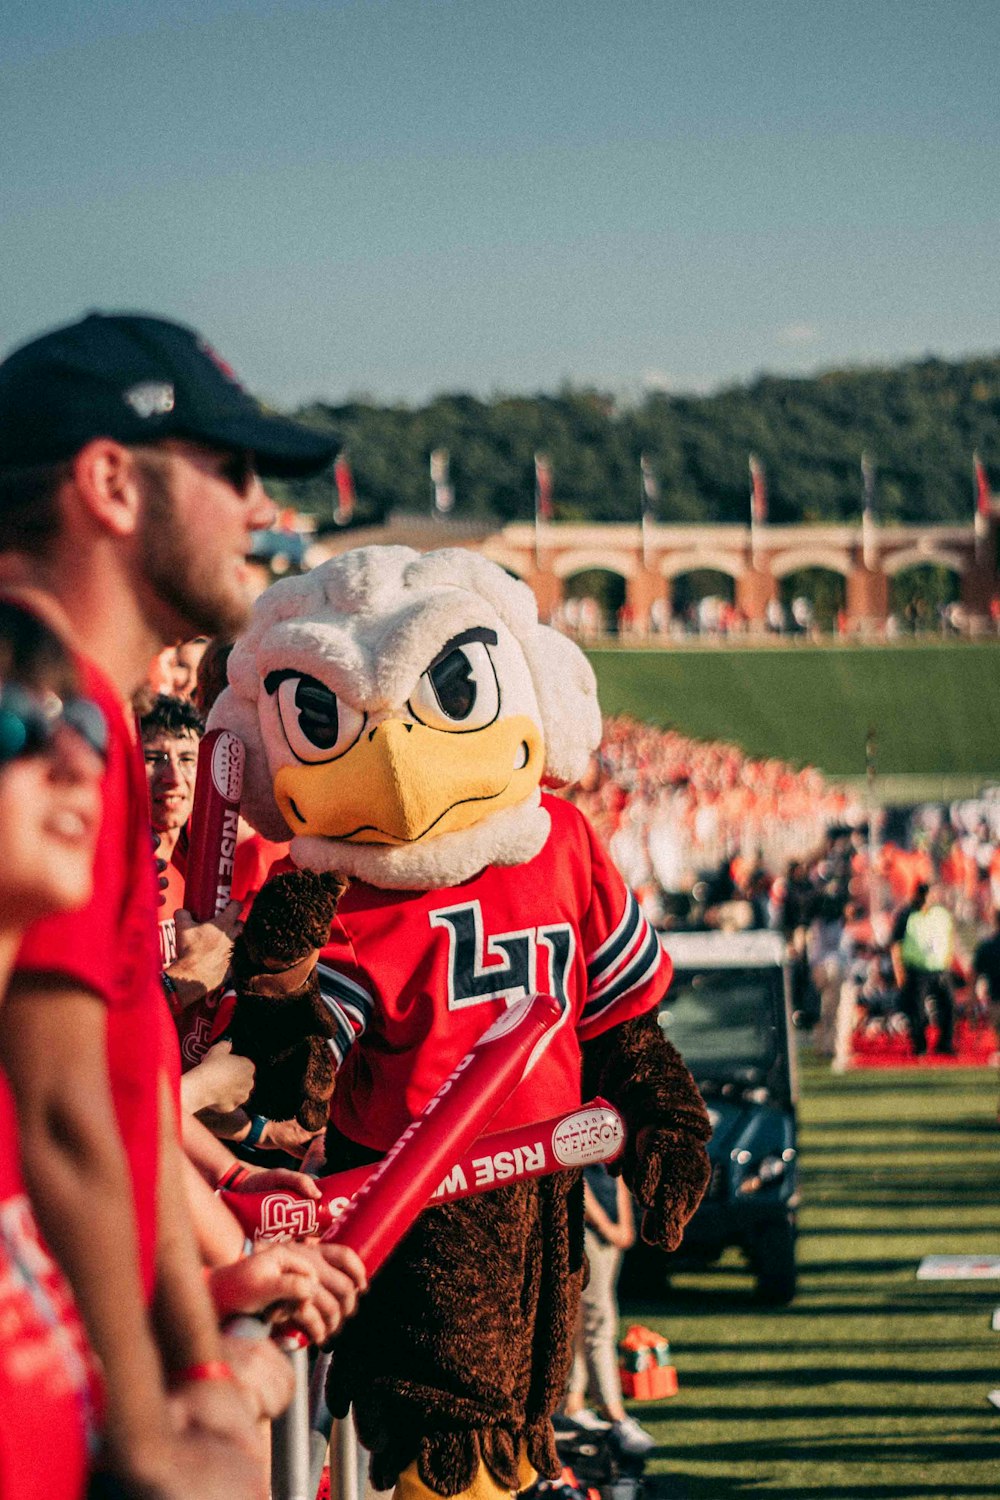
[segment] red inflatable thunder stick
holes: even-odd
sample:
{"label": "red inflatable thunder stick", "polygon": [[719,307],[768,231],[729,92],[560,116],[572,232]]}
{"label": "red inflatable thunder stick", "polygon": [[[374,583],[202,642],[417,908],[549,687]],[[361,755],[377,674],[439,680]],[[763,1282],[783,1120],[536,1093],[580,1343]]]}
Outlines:
{"label": "red inflatable thunder stick", "polygon": [[229,730],[207,731],[200,743],[197,775],[190,826],[191,832],[185,883],[185,907],[198,922],[206,922],[223,910],[230,900],[244,772],[245,752],[242,741]]}
{"label": "red inflatable thunder stick", "polygon": [[[201,739],[190,827],[191,833],[186,872],[184,904],[197,922],[206,922],[226,908],[231,893],[245,758],[243,742],[229,730],[210,730]],[[176,1019],[184,1065],[189,1068],[201,1059],[214,1036],[222,1031],[229,1018],[219,1015],[220,996],[218,992],[186,1008]]]}
{"label": "red inflatable thunder stick", "polygon": [[[565,1168],[615,1160],[622,1151],[625,1137],[621,1115],[605,1100],[597,1098],[565,1114],[533,1125],[524,1125],[478,1138],[464,1153],[451,1155],[441,1180],[430,1196],[429,1203],[441,1203],[485,1192],[508,1181],[547,1175]],[[340,1218],[374,1169],[369,1165],[317,1179],[323,1195],[320,1200],[304,1199],[284,1190],[260,1194],[222,1192],[223,1200],[237,1218],[246,1235],[257,1242],[272,1242],[321,1235]]]}
{"label": "red inflatable thunder stick", "polygon": [[341,1216],[321,1238],[346,1244],[357,1252],[371,1278],[400,1241],[440,1183],[451,1159],[461,1155],[529,1072],[566,1012],[551,996],[535,994],[515,1003],[485,1031],[381,1162],[377,1164]]}

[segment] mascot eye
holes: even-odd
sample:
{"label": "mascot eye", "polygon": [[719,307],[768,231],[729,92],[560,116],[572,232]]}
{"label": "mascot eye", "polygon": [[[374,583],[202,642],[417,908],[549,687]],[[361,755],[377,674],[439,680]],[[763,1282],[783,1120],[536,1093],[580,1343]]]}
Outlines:
{"label": "mascot eye", "polygon": [[484,641],[472,640],[446,650],[421,677],[409,702],[410,709],[417,720],[431,728],[449,730],[459,727],[464,730],[480,729],[493,722],[499,713],[500,701],[499,687],[490,652]]}
{"label": "mascot eye", "polygon": [[282,728],[289,746],[296,758],[307,763],[319,763],[334,759],[346,752],[357,741],[365,722],[365,716],[336,696],[326,685],[307,675],[288,671],[269,674],[265,681],[265,689],[272,694],[276,691],[278,712]]}

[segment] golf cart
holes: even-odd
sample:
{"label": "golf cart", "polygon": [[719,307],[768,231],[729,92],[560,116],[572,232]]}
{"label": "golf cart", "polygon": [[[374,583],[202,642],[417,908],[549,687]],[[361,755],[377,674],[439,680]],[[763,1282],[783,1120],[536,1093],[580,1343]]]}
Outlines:
{"label": "golf cart", "polygon": [[779,934],[756,931],[742,934],[704,933],[665,934],[664,943],[675,965],[674,979],[658,1015],[663,1034],[676,1045],[692,1072],[708,1107],[713,1133],[709,1146],[711,1177],[706,1196],[687,1227],[681,1247],[672,1256],[640,1242],[628,1252],[623,1271],[623,1292],[655,1296],[671,1271],[713,1264],[731,1244],[741,1249],[755,1278],[757,1298],[774,1306],[790,1303],[796,1290],[796,1212],[798,1204],[796,1114],[797,1085],[788,971]]}

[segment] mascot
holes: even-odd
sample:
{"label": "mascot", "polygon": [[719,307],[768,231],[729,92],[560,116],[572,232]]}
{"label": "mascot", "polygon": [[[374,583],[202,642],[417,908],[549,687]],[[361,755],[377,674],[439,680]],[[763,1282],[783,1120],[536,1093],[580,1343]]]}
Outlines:
{"label": "mascot", "polygon": [[[281,881],[290,881],[287,938],[269,955],[253,945],[264,988],[244,968],[241,984],[251,994],[319,994],[332,1022],[325,1034],[336,1068],[326,1141],[330,1171],[378,1161],[486,1027],[518,998],[538,990],[555,996],[564,1013],[542,1058],[489,1126],[496,1130],[542,1119],[600,1093],[620,1110],[629,1127],[623,1174],[645,1211],[643,1235],[674,1248],[707,1183],[708,1118],[691,1076],[656,1024],[657,1006],[670,980],[670,959],[583,817],[571,804],[542,790],[577,780],[601,738],[594,674],[578,647],[539,621],[532,591],[480,555],[457,549],[428,553],[378,546],[357,549],[265,591],[229,662],[229,683],[209,721],[238,733],[248,749],[242,813],[266,839],[292,839],[288,870],[350,877],[319,953],[311,930],[295,941],[304,899],[294,873],[276,875],[265,926],[281,932]],[[573,1170],[427,1210],[386,1266],[337,1342],[328,1393],[336,1414],[353,1405],[360,1439],[372,1453],[372,1483],[408,1499],[469,1494],[488,1500],[559,1472],[550,1419],[564,1391],[584,1264],[581,1174]]]}

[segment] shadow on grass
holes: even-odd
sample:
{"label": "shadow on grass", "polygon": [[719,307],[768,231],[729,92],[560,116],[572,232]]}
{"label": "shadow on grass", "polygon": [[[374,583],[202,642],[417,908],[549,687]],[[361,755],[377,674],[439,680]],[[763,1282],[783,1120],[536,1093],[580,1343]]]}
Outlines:
{"label": "shadow on grass", "polygon": [[959,1484],[936,1482],[864,1483],[863,1487],[839,1484],[814,1486],[797,1483],[793,1489],[761,1489],[756,1477],[724,1478],[677,1474],[653,1476],[647,1480],[646,1493],[650,1500],[731,1500],[753,1494],[788,1500],[996,1500],[997,1490],[991,1486]]}
{"label": "shadow on grass", "polygon": [[[875,1419],[881,1421],[887,1418],[913,1418],[914,1408],[912,1403],[883,1404],[838,1402],[827,1404],[778,1404],[769,1398],[767,1406],[747,1405],[739,1413],[740,1425],[800,1421],[811,1424],[828,1419],[857,1419],[863,1426]],[[698,1422],[734,1423],[734,1404],[685,1405],[676,1418],[687,1427]],[[664,1408],[650,1406],[645,1413],[645,1420],[670,1421],[672,1413]],[[685,1371],[682,1378],[685,1390],[700,1384]],[[749,1372],[747,1379],[756,1383],[756,1372]],[[948,1450],[954,1458],[955,1448],[953,1443]],[[926,1415],[934,1416],[931,1408]],[[824,1441],[831,1442],[829,1435]],[[665,1446],[670,1451],[669,1441]]]}
{"label": "shadow on grass", "polygon": [[[748,1279],[747,1289],[705,1286],[687,1288],[673,1284],[658,1297],[620,1295],[621,1312],[629,1317],[682,1317],[695,1319],[736,1316],[747,1313],[774,1321],[776,1329],[783,1320],[813,1319],[818,1316],[841,1318],[909,1318],[919,1314],[982,1314],[1000,1298],[1000,1287],[995,1283],[965,1283],[969,1290],[959,1291],[954,1283],[917,1283],[901,1292],[899,1287],[886,1287],[873,1294],[870,1280],[859,1286],[859,1296],[847,1301],[848,1287],[837,1287],[838,1300],[833,1300],[819,1288],[810,1288],[806,1274],[797,1302],[779,1309],[765,1307],[755,1299]],[[947,1292],[920,1290],[922,1286],[946,1286]],[[718,1274],[727,1276],[733,1273],[727,1266]],[[882,1302],[881,1297],[893,1297],[891,1302]]]}
{"label": "shadow on grass", "polygon": [[[867,1361],[852,1363],[835,1361],[830,1364],[798,1365],[782,1365],[767,1369],[741,1367],[736,1369],[684,1372],[684,1386],[689,1389],[743,1388],[748,1385],[786,1388],[790,1385],[817,1390],[830,1385],[852,1384],[930,1387],[973,1384],[985,1386],[996,1380],[997,1366],[993,1359],[985,1359],[984,1363],[929,1370],[926,1366],[902,1370],[896,1362],[881,1364]],[[1000,1448],[995,1442],[990,1450],[995,1457],[1000,1457]],[[827,1410],[832,1415],[837,1407],[831,1406]],[[814,1409],[819,1413],[824,1409],[818,1406]],[[954,1457],[954,1446],[949,1449]]]}
{"label": "shadow on grass", "polygon": [[[833,1358],[837,1353],[859,1348],[859,1342],[850,1338],[837,1343],[827,1341],[819,1342],[782,1340],[771,1342],[754,1339],[751,1345],[744,1339],[736,1339],[731,1342],[715,1338],[707,1342],[685,1338],[682,1347],[684,1356],[694,1355],[753,1354],[762,1356],[771,1355],[787,1355],[824,1354]],[[955,1342],[951,1337],[936,1340],[926,1339],[918,1340],[908,1339],[894,1346],[904,1357],[923,1353],[938,1354],[955,1349]],[[865,1344],[866,1348],[880,1348],[882,1341]],[[984,1316],[983,1327],[987,1323]]]}
{"label": "shadow on grass", "polygon": [[[813,1239],[822,1237],[839,1238],[870,1239],[889,1236],[896,1237],[903,1235],[915,1237],[932,1231],[928,1229],[913,1225],[843,1224],[821,1225],[811,1223],[799,1233]],[[995,1238],[995,1232],[989,1228],[975,1230],[958,1224],[953,1230],[939,1226],[932,1227],[935,1234],[954,1234],[971,1235],[978,1234],[985,1240]],[[823,1202],[822,1207],[838,1207],[836,1202]]]}
{"label": "shadow on grass", "polygon": [[829,1120],[809,1120],[803,1123],[802,1132],[804,1141],[808,1145],[813,1135],[832,1134],[848,1139],[854,1136],[890,1136],[895,1134],[962,1135],[982,1136],[985,1141],[995,1141],[998,1133],[995,1120],[984,1113],[982,1117],[959,1117],[948,1120],[936,1120],[905,1118],[901,1119]]}

